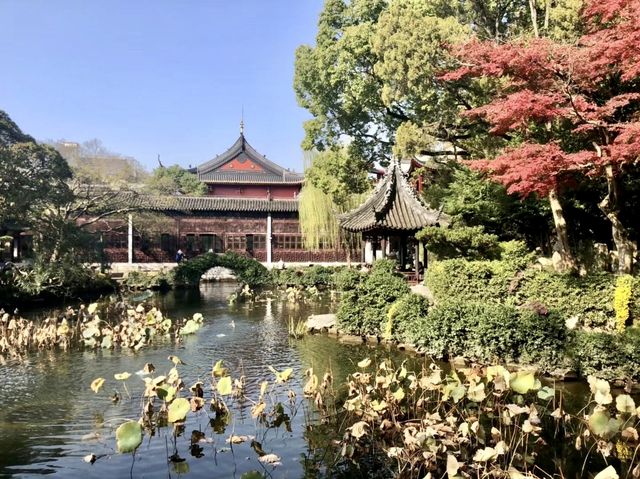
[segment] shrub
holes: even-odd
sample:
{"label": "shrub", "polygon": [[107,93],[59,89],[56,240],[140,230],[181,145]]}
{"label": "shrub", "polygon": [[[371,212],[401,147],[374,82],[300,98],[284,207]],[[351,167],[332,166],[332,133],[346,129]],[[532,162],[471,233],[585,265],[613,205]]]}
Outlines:
{"label": "shrub", "polygon": [[399,341],[405,341],[411,336],[414,330],[427,315],[430,307],[429,301],[425,297],[411,293],[402,297],[391,306],[387,314],[387,318],[384,328],[384,338]]}
{"label": "shrub", "polygon": [[[540,303],[546,310],[558,313],[564,320],[576,316],[583,326],[590,328],[614,329],[614,310],[613,306],[615,283],[615,277],[611,274],[603,272],[581,277],[569,274],[564,274],[526,267],[531,261],[518,242],[501,243],[504,257],[500,260],[482,261],[470,261],[462,259],[454,259],[435,262],[427,271],[426,284],[434,295],[436,302],[456,297],[460,301],[484,301],[521,306],[532,303]],[[628,317],[637,314],[640,303],[631,295],[628,302]]]}
{"label": "shrub", "polygon": [[315,265],[303,270],[302,285],[309,287],[313,286],[318,287],[329,287],[333,285],[333,280],[334,272],[332,268],[319,265]]}
{"label": "shrub", "polygon": [[636,381],[640,380],[640,332],[635,328],[630,328],[621,334],[613,333],[586,331],[577,331],[570,347],[570,353],[577,371],[581,376],[594,375],[603,379],[623,379],[627,378]]}
{"label": "shrub", "polygon": [[561,362],[566,341],[566,329],[563,321],[557,314],[544,314],[528,308],[516,308],[509,305],[487,302],[462,302],[453,300],[441,303],[429,311],[428,315],[417,322],[415,327],[410,329],[409,339],[424,349],[426,353],[437,358],[443,358],[460,355],[483,362],[512,361],[537,364],[547,370]]}
{"label": "shrub", "polygon": [[407,339],[424,350],[430,356],[437,358],[444,358],[466,353],[467,339],[470,334],[470,326],[472,318],[468,315],[468,304],[454,301],[441,303],[431,309],[426,317],[422,317],[413,329],[408,330]]}
{"label": "shrub", "polygon": [[355,289],[358,284],[364,275],[354,268],[342,268],[335,272],[333,281],[335,286],[337,290],[342,292]]}
{"label": "shrub", "polygon": [[300,270],[292,269],[287,269],[277,270],[275,269],[271,271],[274,284],[281,287],[292,287],[299,286],[301,283],[302,274]]}
{"label": "shrub", "polygon": [[72,255],[64,255],[56,261],[50,261],[37,257],[31,265],[9,268],[0,274],[0,300],[7,304],[17,302],[27,301],[34,297],[53,299],[67,298],[85,294],[109,291],[115,291],[116,285],[109,277],[94,270],[77,261]]}
{"label": "shrub", "polygon": [[307,268],[275,270],[272,271],[273,282],[277,285],[283,287],[299,286],[310,287],[332,287],[334,284],[334,279],[335,269],[319,265],[315,265]]}
{"label": "shrub", "polygon": [[348,290],[343,294],[337,315],[338,325],[341,330],[349,333],[363,335],[367,334],[380,335],[389,309],[396,300],[409,293],[409,288],[403,277],[395,272],[395,262],[391,260],[381,260],[374,263],[372,270],[359,281],[353,290]]}
{"label": "shrub", "polygon": [[454,258],[483,259],[497,259],[500,255],[500,249],[497,235],[485,233],[483,226],[476,226],[472,227],[462,226],[451,228],[452,229],[433,226],[428,226],[416,234],[416,238],[429,244],[429,251],[435,255],[438,259]]}
{"label": "shrub", "polygon": [[513,293],[513,285],[520,270],[518,265],[505,261],[494,260],[490,261],[470,261],[462,259],[451,259],[433,263],[427,270],[425,281],[437,301],[453,297],[469,300],[503,302]]}
{"label": "shrub", "polygon": [[565,319],[575,316],[579,317],[581,324],[588,327],[609,328],[613,327],[613,303],[614,281],[613,275],[606,273],[594,273],[584,277],[545,271],[529,270],[524,275],[520,285],[518,294],[521,303],[538,302],[544,305],[548,310],[557,312]]}
{"label": "shrub", "polygon": [[526,364],[535,364],[541,366],[545,370],[550,370],[562,365],[565,361],[565,353],[569,334],[563,317],[555,312],[540,311],[530,305],[528,307],[520,308],[516,332],[519,333],[520,348],[518,362]]}
{"label": "shrub", "polygon": [[159,290],[169,290],[173,285],[173,277],[170,273],[162,272],[148,272],[132,271],[127,276],[124,282],[124,286],[130,289],[144,290],[148,289]]}
{"label": "shrub", "polygon": [[622,275],[617,278],[615,287],[614,296],[615,324],[617,332],[622,332],[625,330],[627,322],[630,316],[630,302],[632,298],[633,286],[633,277],[629,275]]}

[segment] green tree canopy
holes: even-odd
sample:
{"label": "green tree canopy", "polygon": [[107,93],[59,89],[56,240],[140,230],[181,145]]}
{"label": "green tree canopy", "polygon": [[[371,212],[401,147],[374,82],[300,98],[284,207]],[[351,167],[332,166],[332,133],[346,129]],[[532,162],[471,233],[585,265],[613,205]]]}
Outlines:
{"label": "green tree canopy", "polygon": [[205,194],[207,189],[205,184],[199,181],[196,175],[177,165],[173,165],[168,167],[160,167],[155,169],[146,184],[148,190],[152,193],[166,195],[180,194],[197,196]]}
{"label": "green tree canopy", "polygon": [[351,196],[360,194],[367,191],[370,187],[370,181],[368,180],[366,166],[358,157],[350,155],[347,148],[325,150],[315,154],[311,164],[305,171],[305,180],[310,184],[332,198],[333,203],[341,207],[350,201]]}
{"label": "green tree canopy", "polygon": [[47,145],[38,144],[32,137],[23,133],[5,112],[0,111],[0,227],[8,222],[23,224],[27,224],[40,215],[45,208],[57,206],[69,200],[72,194],[67,184],[72,175],[71,169],[64,158],[53,148]]}

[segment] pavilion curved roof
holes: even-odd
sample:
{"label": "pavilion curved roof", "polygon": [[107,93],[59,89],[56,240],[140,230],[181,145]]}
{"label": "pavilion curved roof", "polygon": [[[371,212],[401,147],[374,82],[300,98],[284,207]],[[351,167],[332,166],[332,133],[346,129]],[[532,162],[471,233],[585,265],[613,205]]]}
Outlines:
{"label": "pavilion curved roof", "polygon": [[351,232],[364,232],[378,230],[402,231],[409,232],[416,231],[424,227],[435,225],[442,221],[446,221],[441,210],[435,210],[430,208],[420,199],[402,171],[398,159],[393,159],[390,164],[385,174],[369,197],[357,208],[339,216],[340,227]]}
{"label": "pavilion curved roof", "polygon": [[[244,133],[241,132],[240,136],[228,150],[214,158],[198,166],[196,170],[199,180],[204,182],[229,183],[282,184],[290,183],[301,184],[304,180],[303,175],[289,171],[268,159],[252,147],[245,138]],[[248,160],[261,167],[261,171],[231,171],[222,169],[223,165],[235,159],[242,161]]]}

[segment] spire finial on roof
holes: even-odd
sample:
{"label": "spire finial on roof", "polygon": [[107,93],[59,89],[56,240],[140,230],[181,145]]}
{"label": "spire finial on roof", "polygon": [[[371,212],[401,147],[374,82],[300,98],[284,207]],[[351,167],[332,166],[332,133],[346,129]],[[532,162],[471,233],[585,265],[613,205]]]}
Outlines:
{"label": "spire finial on roof", "polygon": [[240,133],[243,137],[244,133],[244,107],[242,106],[241,114],[240,129]]}

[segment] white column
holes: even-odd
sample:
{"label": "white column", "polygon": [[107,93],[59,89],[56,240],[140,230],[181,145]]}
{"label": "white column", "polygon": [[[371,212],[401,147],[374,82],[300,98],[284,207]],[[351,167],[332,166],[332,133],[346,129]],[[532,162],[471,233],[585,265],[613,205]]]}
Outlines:
{"label": "white column", "polygon": [[272,264],[272,217],[270,211],[267,216],[267,224],[266,243],[267,259],[266,257],[267,265],[270,267]]}
{"label": "white column", "polygon": [[18,260],[19,256],[19,236],[14,236],[13,241],[13,260],[16,261]]}
{"label": "white column", "polygon": [[374,260],[374,253],[371,240],[366,240],[365,243],[365,263],[368,264],[372,264]]}
{"label": "white column", "polygon": [[128,263],[131,264],[133,263],[133,221],[132,214],[129,214],[128,217]]}

